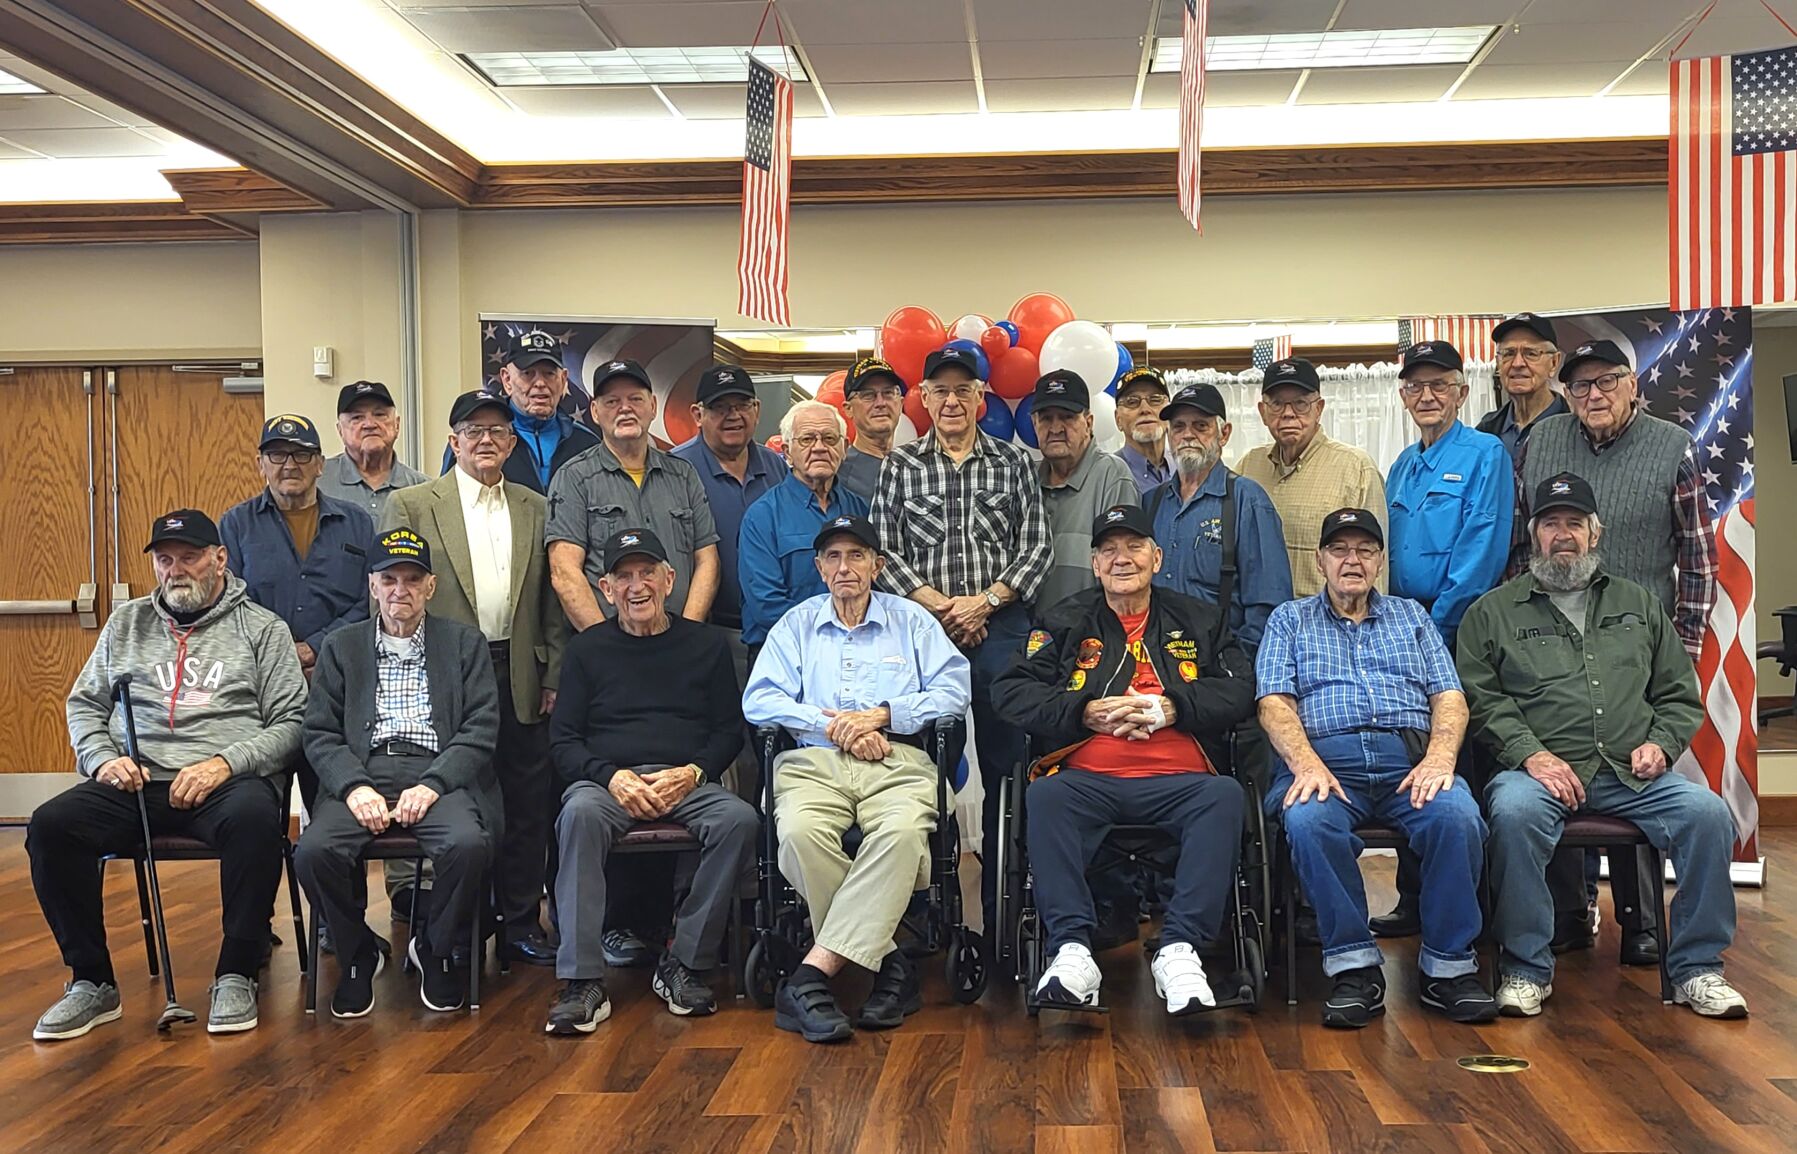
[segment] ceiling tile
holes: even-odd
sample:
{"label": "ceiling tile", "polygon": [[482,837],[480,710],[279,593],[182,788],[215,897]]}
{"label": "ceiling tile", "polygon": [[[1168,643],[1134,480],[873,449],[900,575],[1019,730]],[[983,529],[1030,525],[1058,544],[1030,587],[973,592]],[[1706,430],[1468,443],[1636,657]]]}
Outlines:
{"label": "ceiling tile", "polygon": [[[1213,73],[1206,78],[1206,106],[1215,108],[1280,105],[1285,103],[1300,73],[1294,69],[1262,72],[1233,71]],[[1143,108],[1176,108],[1179,102],[1179,76],[1173,73],[1155,73],[1148,76],[1144,84],[1142,104]]]}
{"label": "ceiling tile", "polygon": [[[503,96],[528,115],[547,117],[672,118],[666,106],[647,85],[611,85],[596,87],[553,86],[504,88],[500,90]],[[736,92],[739,104],[742,100],[742,88],[728,85]]]}
{"label": "ceiling tile", "polygon": [[[1738,11],[1722,14],[1720,7],[1696,27],[1689,40],[1679,49],[1678,56],[1684,58],[1762,51],[1785,46],[1791,39],[1766,12],[1756,4],[1744,5]],[[1797,19],[1797,15],[1786,2],[1775,5],[1787,19]]]}
{"label": "ceiling tile", "polygon": [[1621,96],[1644,95],[1668,95],[1670,90],[1668,70],[1663,61],[1649,61],[1636,68],[1616,84],[1609,94]]}
{"label": "ceiling tile", "polygon": [[1659,26],[1629,22],[1619,23],[1546,24],[1529,22],[1522,25],[1520,31],[1507,31],[1498,39],[1480,65],[1540,65],[1562,63],[1574,64],[1601,61],[1620,61],[1631,63],[1653,48],[1665,34]]}
{"label": "ceiling tile", "polygon": [[982,75],[986,79],[1037,79],[1071,77],[1128,77],[1132,84],[1141,62],[1142,48],[1138,39],[1090,40],[1071,48],[1066,41],[1054,40],[991,41],[982,36],[979,47]]}
{"label": "ceiling tile", "polygon": [[[744,119],[746,97],[743,85],[705,84],[701,85],[661,85],[662,92],[679,110],[682,115],[691,119]],[[825,115],[813,85],[800,84],[794,86],[794,116],[799,117],[816,117]],[[834,86],[826,90],[834,94]]]}
{"label": "ceiling tile", "polygon": [[971,0],[979,39],[982,44],[1010,40],[1096,40],[1122,36],[1139,37],[1146,31],[1154,0],[1103,0],[1099,2],[1080,2],[1076,0]]}
{"label": "ceiling tile", "polygon": [[82,158],[152,156],[163,154],[168,150],[163,143],[126,127],[14,131],[3,134],[8,142],[49,156],[61,158]]}
{"label": "ceiling tile", "polygon": [[63,97],[55,95],[0,95],[0,133],[16,130],[118,127],[117,123]]}
{"label": "ceiling tile", "polygon": [[0,69],[40,87],[51,93],[75,94],[81,91],[77,86],[23,58],[0,56]]}
{"label": "ceiling tile", "polygon": [[964,38],[953,42],[913,44],[827,45],[806,43],[804,54],[827,89],[840,81],[861,83],[972,80],[971,48]]}
{"label": "ceiling tile", "polygon": [[[38,154],[14,146],[0,138],[0,160],[13,159],[24,159],[35,160],[39,159]],[[7,178],[6,168],[0,164],[0,185],[4,185]]]}
{"label": "ceiling tile", "polygon": [[1627,63],[1602,62],[1586,64],[1495,65],[1487,63],[1476,68],[1455,94],[1455,100],[1579,97],[1594,96],[1627,68]]}
{"label": "ceiling tile", "polygon": [[[671,5],[607,4],[592,6],[599,23],[620,45],[634,47],[748,46],[752,44],[766,4],[754,2],[703,2]],[[779,41],[770,19],[762,32],[763,44],[776,45]]]}
{"label": "ceiling tile", "polygon": [[119,105],[88,93],[70,94],[67,98],[111,121],[130,126],[149,126],[155,124],[148,117]]}
{"label": "ceiling tile", "polygon": [[[1498,25],[1506,23],[1524,6],[1523,0],[1431,0],[1425,5],[1412,0],[1348,0],[1335,27],[1342,29],[1394,29],[1428,27],[1457,27],[1483,24]],[[1551,1],[1539,7],[1578,7],[1585,3],[1557,5]]]}
{"label": "ceiling tile", "polygon": [[1134,93],[1134,76],[1127,77],[1032,80],[985,80],[984,85],[988,107],[991,112],[1075,111],[1129,108],[1132,102]]}
{"label": "ceiling tile", "polygon": [[[1580,0],[1576,3],[1533,3],[1525,14],[1527,23],[1566,24],[1636,22],[1655,28],[1661,37],[1670,33],[1684,20],[1703,7],[1692,0]],[[1762,13],[1757,4],[1741,6],[1751,7],[1756,14]]]}
{"label": "ceiling tile", "polygon": [[[1264,0],[1213,0],[1210,8],[1208,30],[1212,36],[1285,33],[1323,30],[1335,9],[1338,0],[1282,0],[1278,3],[1269,3]],[[1157,35],[1163,37],[1180,37],[1183,31],[1183,5],[1171,0],[1161,5]]]}
{"label": "ceiling tile", "polygon": [[1300,105],[1421,101],[1439,99],[1464,69],[1460,65],[1334,68],[1313,70],[1298,101]]}
{"label": "ceiling tile", "polygon": [[783,0],[779,7],[789,29],[808,51],[819,44],[873,45],[939,43],[966,40],[966,24],[961,0],[901,0],[887,3],[865,0]]}
{"label": "ceiling tile", "polygon": [[447,52],[598,51],[613,47],[586,11],[576,4],[456,9],[406,8],[398,13]]}
{"label": "ceiling tile", "polygon": [[977,97],[972,82],[923,82],[919,83],[833,83],[826,87],[832,105],[838,113],[847,116],[953,114],[978,112]]}

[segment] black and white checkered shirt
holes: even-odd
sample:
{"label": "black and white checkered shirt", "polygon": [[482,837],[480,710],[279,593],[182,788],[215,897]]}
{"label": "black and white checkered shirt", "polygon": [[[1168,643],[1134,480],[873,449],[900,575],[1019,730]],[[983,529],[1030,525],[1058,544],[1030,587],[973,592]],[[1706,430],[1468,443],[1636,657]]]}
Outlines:
{"label": "black and white checkered shirt", "polygon": [[980,432],[972,451],[958,467],[939,447],[934,433],[893,450],[882,466],[871,514],[888,557],[880,582],[885,589],[904,596],[927,584],[946,596],[968,596],[1003,581],[1024,601],[1032,600],[1053,564],[1051,538],[1034,461],[1022,449]]}
{"label": "black and white checkered shirt", "polygon": [[408,741],[435,751],[440,743],[433,725],[429,684],[426,669],[424,630],[421,625],[410,638],[401,639],[385,634],[377,623],[375,642],[377,674],[376,707],[371,749],[392,740]]}

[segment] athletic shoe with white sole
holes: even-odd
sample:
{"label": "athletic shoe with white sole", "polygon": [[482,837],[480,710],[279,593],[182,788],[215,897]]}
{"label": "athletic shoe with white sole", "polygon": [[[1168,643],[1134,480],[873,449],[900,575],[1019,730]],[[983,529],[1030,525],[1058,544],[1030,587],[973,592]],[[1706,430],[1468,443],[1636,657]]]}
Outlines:
{"label": "athletic shoe with white sole", "polygon": [[1151,965],[1157,995],[1165,999],[1168,1013],[1173,1016],[1181,1016],[1216,1006],[1215,996],[1206,978],[1201,961],[1194,947],[1187,943],[1180,942],[1163,945],[1155,955]]}
{"label": "athletic shoe with white sole", "polygon": [[565,1036],[580,1033],[593,1033],[598,1025],[610,1016],[612,1008],[602,981],[574,979],[566,982],[551,1007],[545,1027],[545,1033]]}
{"label": "athletic shoe with white sole", "polygon": [[1674,1003],[1688,1006],[1697,1014],[1708,1017],[1728,1019],[1744,1018],[1749,1015],[1745,999],[1717,972],[1708,972],[1693,976],[1678,984],[1674,992]]}
{"label": "athletic shoe with white sole", "polygon": [[1511,1017],[1532,1017],[1541,1014],[1543,1003],[1552,995],[1553,989],[1551,983],[1538,983],[1521,974],[1504,974],[1495,995],[1500,1015]]}
{"label": "athletic shoe with white sole", "polygon": [[1036,997],[1039,1003],[1051,1005],[1098,1006],[1101,973],[1088,947],[1082,943],[1070,942],[1060,948],[1043,974],[1036,989]]}
{"label": "athletic shoe with white sole", "polygon": [[717,1011],[714,992],[692,971],[669,954],[664,954],[656,966],[652,980],[652,990],[666,1002],[670,1012],[678,1016],[709,1015]]}
{"label": "athletic shoe with white sole", "polygon": [[331,1014],[339,1018],[359,1018],[369,1013],[375,1001],[374,979],[385,968],[385,954],[370,935],[356,957],[343,969],[332,998]]}
{"label": "athletic shoe with white sole", "polygon": [[33,1039],[41,1041],[66,1040],[85,1035],[98,1025],[117,1020],[123,1015],[118,989],[111,983],[96,984],[86,979],[66,984],[64,995],[39,1018],[33,1030]]}

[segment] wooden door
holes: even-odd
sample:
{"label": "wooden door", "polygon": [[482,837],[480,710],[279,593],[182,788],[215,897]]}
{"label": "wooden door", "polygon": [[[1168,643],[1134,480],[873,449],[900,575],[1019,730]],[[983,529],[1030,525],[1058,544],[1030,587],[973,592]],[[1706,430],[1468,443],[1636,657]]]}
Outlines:
{"label": "wooden door", "polygon": [[9,427],[0,438],[0,748],[0,773],[68,772],[74,769],[64,711],[67,691],[93,647],[104,602],[92,603],[86,626],[76,608],[84,584],[92,591],[101,562],[102,511],[98,507],[100,408],[95,373],[79,368],[49,367],[0,372],[0,392]]}

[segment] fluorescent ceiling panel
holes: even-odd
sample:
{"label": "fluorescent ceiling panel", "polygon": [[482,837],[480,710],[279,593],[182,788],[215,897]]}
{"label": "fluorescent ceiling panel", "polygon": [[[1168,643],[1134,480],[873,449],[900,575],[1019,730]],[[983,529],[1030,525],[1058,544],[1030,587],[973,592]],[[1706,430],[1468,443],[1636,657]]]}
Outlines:
{"label": "fluorescent ceiling panel", "polygon": [[749,54],[798,83],[809,80],[795,53],[777,46],[757,47],[694,47],[625,48],[594,52],[488,52],[464,54],[463,58],[496,87],[636,85],[649,84],[744,84],[747,79]]}
{"label": "fluorescent ceiling panel", "polygon": [[0,94],[42,94],[46,90],[8,72],[0,71]]}
{"label": "fluorescent ceiling panel", "polygon": [[[1313,69],[1468,63],[1496,28],[1495,24],[1450,28],[1390,29],[1212,37],[1207,42],[1206,71],[1249,71],[1285,69]],[[1178,37],[1158,38],[1151,72],[1178,72],[1181,66],[1182,44]]]}

